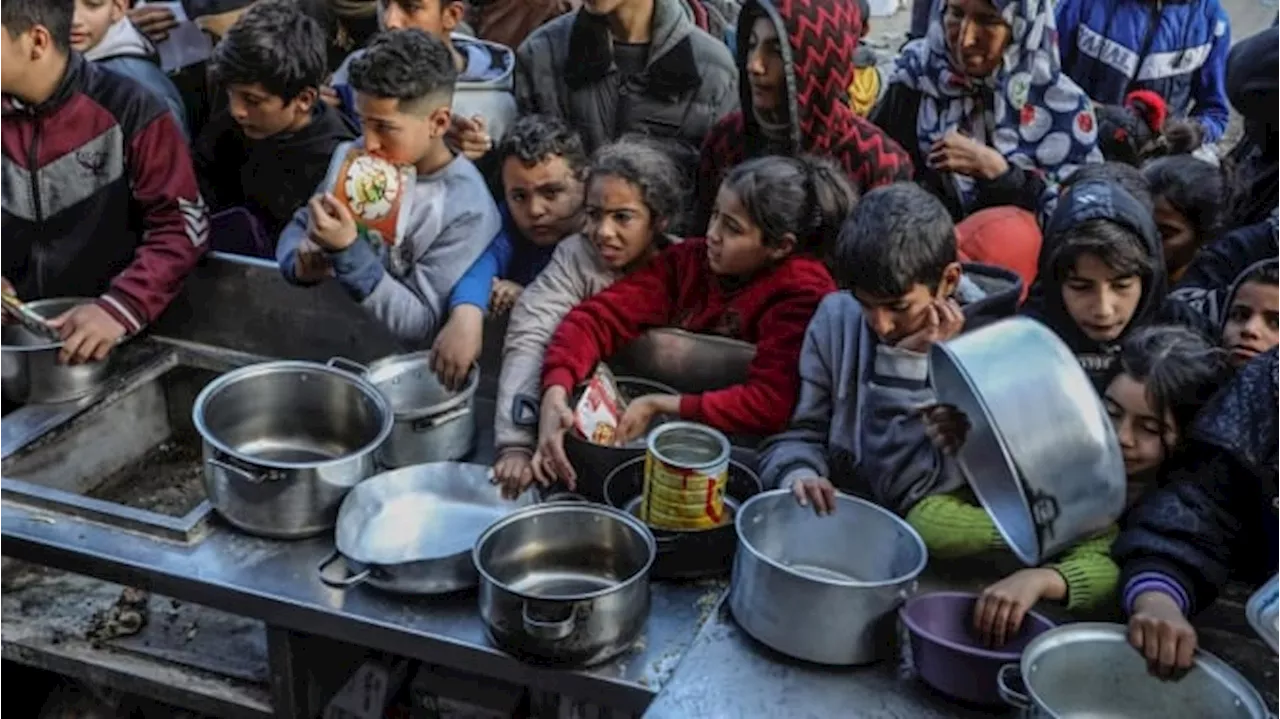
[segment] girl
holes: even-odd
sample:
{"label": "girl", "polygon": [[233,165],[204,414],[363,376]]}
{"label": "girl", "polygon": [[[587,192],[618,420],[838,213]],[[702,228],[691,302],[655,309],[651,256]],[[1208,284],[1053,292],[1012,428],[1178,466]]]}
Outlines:
{"label": "girl", "polygon": [[572,487],[576,479],[564,453],[563,438],[573,419],[567,400],[573,387],[587,377],[600,359],[608,357],[652,327],[674,326],[696,333],[712,333],[756,344],[745,383],[700,394],[642,396],[631,401],[619,424],[616,442],[625,443],[642,433],[655,415],[665,414],[707,424],[730,434],[767,436],[783,428],[796,402],[799,382],[797,367],[805,328],[823,297],[836,288],[820,258],[824,241],[836,233],[856,197],[842,170],[829,161],[815,158],[766,157],[744,163],[731,171],[720,187],[706,239],[689,240],[664,252],[649,265],[577,307],[564,319],[548,347],[542,374],[544,388],[538,450],[532,463],[535,476],[544,484],[559,476]]}
{"label": "girl", "polygon": [[1229,171],[1192,155],[1182,154],[1156,159],[1146,164],[1142,171],[1155,201],[1155,218],[1161,237],[1169,285],[1179,281],[1201,247],[1224,230],[1227,223],[1226,211],[1230,205],[1231,187]]}
{"label": "girl", "polygon": [[521,292],[512,312],[504,343],[495,420],[495,479],[509,496],[515,496],[529,486],[534,477],[530,462],[539,437],[516,423],[512,413],[519,396],[539,396],[539,377],[547,344],[562,319],[576,305],[611,285],[615,280],[646,264],[658,250],[677,240],[664,233],[680,212],[683,193],[681,169],[666,155],[645,139],[626,138],[596,151],[586,170],[585,230],[560,241],[545,269]]}
{"label": "girl", "polygon": [[[1103,401],[1116,429],[1124,461],[1128,487],[1126,498],[1129,507],[1157,481],[1162,469],[1181,456],[1184,434],[1202,405],[1231,373],[1223,353],[1210,345],[1200,334],[1181,326],[1149,326],[1134,333],[1122,344],[1117,372],[1106,388]],[[1119,570],[1108,554],[1118,531],[1114,528],[1100,535],[1082,540],[1050,565],[1020,570],[985,588],[975,606],[973,621],[979,633],[996,646],[1016,635],[1027,612],[1040,600],[1060,601],[1072,612],[1096,612],[1114,603]],[[906,518],[920,533],[933,557],[957,557],[1004,549],[1005,545],[989,515],[966,494],[934,495],[918,502]],[[944,413],[926,413],[926,423],[940,447],[955,447],[961,421]]]}

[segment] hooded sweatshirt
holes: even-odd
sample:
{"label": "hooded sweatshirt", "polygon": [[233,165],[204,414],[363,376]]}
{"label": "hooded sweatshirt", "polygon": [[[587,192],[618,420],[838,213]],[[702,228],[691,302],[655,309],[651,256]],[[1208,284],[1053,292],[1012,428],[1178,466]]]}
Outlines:
{"label": "hooded sweatshirt", "polygon": [[1244,135],[1229,156],[1235,164],[1242,191],[1237,194],[1237,202],[1229,216],[1238,227],[1263,222],[1277,208],[1279,171],[1277,156],[1280,145],[1280,114],[1277,110],[1280,84],[1280,39],[1274,26],[1239,42],[1231,51],[1227,62],[1226,91],[1232,105],[1244,118]]}
{"label": "hooded sweatshirt", "polygon": [[[465,65],[460,72],[455,85],[452,108],[453,114],[468,118],[478,115],[485,119],[490,137],[497,144],[516,117],[516,105],[513,93],[514,53],[508,47],[453,32],[449,38],[453,48],[463,57]],[[349,84],[348,74],[351,63],[364,53],[364,48],[353,52],[333,74],[329,84],[340,94],[342,113],[355,124],[360,123],[354,105],[354,91]]]}
{"label": "hooded sweatshirt", "polygon": [[[710,130],[702,147],[697,182],[699,196],[695,226],[705,227],[722,179],[733,166],[758,156],[811,154],[830,158],[842,167],[855,187],[861,191],[913,177],[910,156],[880,128],[853,113],[849,106],[848,91],[854,80],[856,51],[863,20],[855,0],[747,0],[738,17],[736,59],[739,76],[738,88],[741,110],[725,116]],[[763,127],[753,109],[747,69],[751,25],[763,15],[773,23],[782,42],[786,124],[781,137],[774,137]]]}
{"label": "hooded sweatshirt", "polygon": [[[901,350],[881,342],[865,320],[860,306],[849,292],[837,292],[823,300],[805,334],[799,367],[801,385],[798,402],[787,429],[767,441],[761,452],[761,480],[767,488],[786,487],[803,478],[826,477],[840,490],[865,497],[903,516],[920,500],[933,493],[957,490],[964,482],[951,460],[934,448],[915,409],[936,399],[928,377],[928,354]],[[1015,313],[1022,285],[1016,274],[993,266],[964,263],[962,279],[952,296],[962,305],[966,332]]]}
{"label": "hooded sweatshirt", "polygon": [[102,67],[135,80],[143,85],[165,103],[185,137],[189,138],[186,111],[180,92],[158,64],[156,52],[148,39],[125,17],[111,26],[98,44],[84,53],[87,59]]}

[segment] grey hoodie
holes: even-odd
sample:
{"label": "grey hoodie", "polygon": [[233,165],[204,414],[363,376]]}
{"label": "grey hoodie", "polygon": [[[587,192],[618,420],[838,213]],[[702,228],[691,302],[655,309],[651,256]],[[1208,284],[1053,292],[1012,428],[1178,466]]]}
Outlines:
{"label": "grey hoodie", "polygon": [[155,49],[143,34],[126,18],[122,18],[110,27],[99,43],[84,53],[86,59],[117,74],[131,78],[144,86],[165,103],[186,138],[190,139],[187,123],[186,110],[180,92],[158,64]]}
{"label": "grey hoodie", "polygon": [[[800,359],[801,390],[788,430],[767,440],[761,451],[761,478],[767,488],[788,487],[803,478],[826,477],[841,491],[862,496],[904,516],[924,496],[958,489],[964,481],[948,459],[933,447],[915,410],[936,400],[928,378],[928,356],[882,344],[863,318],[860,305],[849,292],[836,292],[824,298],[807,329]],[[963,306],[966,332],[1015,313],[1022,282],[1010,271],[985,265],[967,264],[954,297]]]}

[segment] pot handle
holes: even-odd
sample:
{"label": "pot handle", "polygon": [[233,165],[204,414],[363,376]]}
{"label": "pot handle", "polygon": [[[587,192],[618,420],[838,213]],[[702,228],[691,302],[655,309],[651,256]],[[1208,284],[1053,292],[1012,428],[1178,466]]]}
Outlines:
{"label": "pot handle", "polygon": [[317,565],[317,572],[321,582],[331,587],[341,589],[346,589],[357,585],[361,583],[369,577],[372,571],[371,569],[367,569],[340,580],[336,580],[326,577],[324,570],[331,564],[341,556],[339,551],[336,549]]}
{"label": "pot handle", "polygon": [[426,417],[415,420],[411,423],[411,427],[414,432],[423,432],[434,429],[466,417],[471,414],[471,406],[463,406],[451,411],[438,415],[430,417]]}
{"label": "pot handle", "polygon": [[544,620],[531,617],[529,611],[529,602],[524,602],[522,609],[522,621],[525,632],[535,638],[542,640],[558,641],[569,637],[575,629],[576,619],[576,605],[570,604],[568,608],[568,615],[562,620]]}
{"label": "pot handle", "polygon": [[537,398],[526,394],[518,394],[513,398],[511,415],[513,424],[518,427],[527,428],[536,428],[539,422],[540,414],[540,403]]}
{"label": "pot handle", "polygon": [[346,358],[340,357],[332,357],[326,362],[326,366],[334,368],[358,375],[363,376],[368,372],[368,368],[362,364]]}
{"label": "pot handle", "polygon": [[1026,710],[1031,708],[1031,701],[1028,695],[1012,687],[1010,676],[1017,676],[1016,682],[1019,686],[1023,684],[1020,674],[1020,666],[1016,663],[1010,663],[1002,666],[997,675],[997,686],[999,694],[1006,703],[1015,708]]}
{"label": "pot handle", "polygon": [[272,470],[260,471],[254,471],[223,460],[216,457],[209,457],[205,462],[210,466],[223,471],[243,481],[254,484],[260,484],[266,481],[278,479],[278,474]]}

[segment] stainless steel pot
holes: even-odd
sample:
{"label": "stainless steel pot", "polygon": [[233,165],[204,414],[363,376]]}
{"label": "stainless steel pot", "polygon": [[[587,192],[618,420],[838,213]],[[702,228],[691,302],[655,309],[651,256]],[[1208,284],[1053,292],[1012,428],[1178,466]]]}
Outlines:
{"label": "stainless steel pot", "polygon": [[[1263,699],[1244,677],[1208,652],[1197,651],[1194,668],[1178,681],[1166,681],[1149,675],[1145,658],[1127,642],[1125,625],[1099,623],[1074,623],[1055,628],[1037,637],[1024,649],[1019,663],[1002,666],[998,680],[1001,696],[1009,703],[1024,710],[1025,716],[1049,719],[1066,719],[1074,717],[1123,717],[1127,719],[1262,719],[1269,716]],[[1026,692],[1016,687],[1019,673]]]}
{"label": "stainless steel pot", "polygon": [[654,536],[638,519],[614,509],[582,502],[547,503],[516,512],[490,526],[476,543],[473,558],[480,577],[479,609],[492,641],[513,653],[559,664],[591,665],[607,660],[627,649],[641,632],[649,614],[649,573],[655,557]]}
{"label": "stainless steel pot", "polygon": [[474,397],[479,383],[479,368],[473,365],[464,388],[455,392],[442,385],[432,369],[432,351],[420,352],[386,357],[366,366],[344,358],[330,358],[329,364],[361,375],[386,396],[394,414],[394,423],[390,436],[379,451],[378,458],[383,467],[394,468],[430,462],[459,460],[469,454],[474,446],[476,431],[476,422],[473,410]]}
{"label": "stainless steel pot", "polygon": [[[110,359],[76,365],[58,363],[58,355],[64,343],[52,342],[17,323],[0,327],[0,355],[3,395],[4,401],[25,404],[63,402],[81,398],[93,393],[100,387],[108,372]],[[74,307],[95,301],[90,298],[57,298],[29,302],[24,305],[37,315],[45,319],[51,319]]]}
{"label": "stainless steel pot", "polygon": [[926,565],[926,548],[916,531],[891,512],[863,500],[837,493],[835,511],[829,516],[817,516],[810,507],[801,507],[789,490],[776,490],[755,495],[739,509],[735,523],[739,546],[735,557],[730,592],[730,608],[737,622],[756,639],[785,655],[827,665],[852,665],[873,662],[893,643],[893,613],[914,590],[916,578]]}
{"label": "stainless steel pot", "polygon": [[[514,500],[503,499],[500,488],[490,481],[490,467],[451,462],[437,462],[401,468],[376,475],[358,485],[342,500],[337,519],[334,552],[317,567],[323,583],[345,589],[364,583],[386,591],[405,594],[442,594],[475,586],[478,580],[471,553],[476,540],[489,525],[519,508],[535,503],[535,494],[526,492]],[[352,574],[341,579],[332,579],[324,570],[341,555]]]}
{"label": "stainless steel pot", "polygon": [[930,355],[930,374],[939,402],[955,406],[966,414],[972,426],[958,454],[958,462],[968,482],[1017,557],[1030,566],[1037,566],[1087,536],[1101,532],[1116,521],[1124,507],[1126,477],[1119,442],[1099,396],[1071,350],[1047,327],[1029,318],[1010,318],[933,346]]}
{"label": "stainless steel pot", "polygon": [[341,500],[352,487],[375,473],[374,453],[391,432],[392,414],[384,395],[358,376],[319,363],[279,361],[246,366],[218,377],[201,391],[193,407],[193,423],[203,439],[205,486],[210,502],[228,522],[247,532],[275,538],[295,538],[316,534],[333,527]]}

